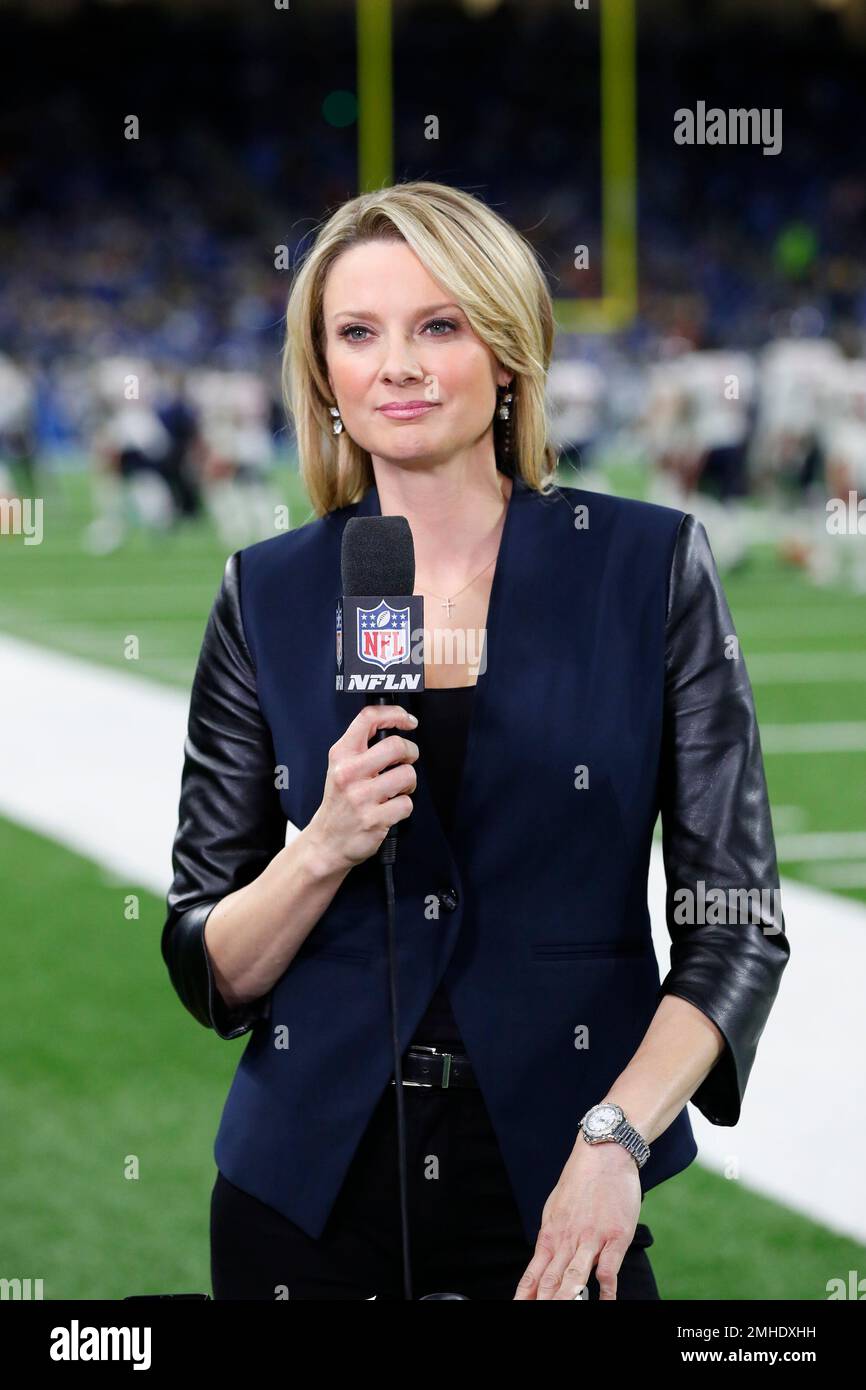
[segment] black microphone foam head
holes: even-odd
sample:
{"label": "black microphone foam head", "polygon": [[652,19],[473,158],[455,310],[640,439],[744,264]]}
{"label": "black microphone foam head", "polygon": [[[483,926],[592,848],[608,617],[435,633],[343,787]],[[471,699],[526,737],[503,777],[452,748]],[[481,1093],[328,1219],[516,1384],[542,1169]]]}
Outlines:
{"label": "black microphone foam head", "polygon": [[414,545],[410,526],[405,516],[387,516],[353,517],[348,520],[343,531],[341,560],[342,590],[345,595],[412,595],[415,584],[415,566]]}

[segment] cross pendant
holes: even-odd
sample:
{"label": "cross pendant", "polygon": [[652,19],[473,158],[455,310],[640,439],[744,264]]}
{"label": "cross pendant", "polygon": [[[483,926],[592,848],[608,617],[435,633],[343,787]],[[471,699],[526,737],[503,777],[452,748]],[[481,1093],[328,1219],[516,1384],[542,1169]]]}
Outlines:
{"label": "cross pendant", "polygon": [[451,598],[445,598],[442,603],[442,607],[446,609],[446,616],[450,617],[452,602]]}

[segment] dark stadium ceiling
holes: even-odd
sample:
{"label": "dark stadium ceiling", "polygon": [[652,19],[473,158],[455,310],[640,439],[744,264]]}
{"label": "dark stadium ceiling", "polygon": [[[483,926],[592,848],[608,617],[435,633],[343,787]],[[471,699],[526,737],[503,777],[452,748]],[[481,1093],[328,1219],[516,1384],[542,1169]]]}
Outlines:
{"label": "dark stadium ceiling", "polygon": [[[693,17],[702,15],[740,20],[760,14],[782,23],[791,22],[817,9],[834,12],[858,30],[866,21],[866,0],[652,0],[648,3],[635,0],[642,17],[647,23],[657,15],[674,16],[679,12]],[[249,16],[254,3],[273,4],[278,8],[303,10],[352,9],[356,0],[0,0],[0,12],[25,12],[35,17],[65,17],[85,8],[91,10],[101,7],[117,10],[129,6],[201,13],[235,10]],[[468,13],[487,14],[502,6],[519,9],[559,7],[567,0],[451,0],[452,5]],[[396,12],[430,4],[441,5],[449,0],[390,0]],[[587,0],[588,8],[594,8],[604,0]]]}
{"label": "dark stadium ceiling", "polygon": [[[843,31],[857,44],[866,44],[866,0],[634,0],[640,23],[649,27],[676,24],[679,15],[684,22],[739,23],[761,17],[770,23],[790,30],[795,29],[817,11],[836,15]],[[85,10],[92,14],[101,8],[116,11],[126,8],[159,9],[173,13],[199,16],[234,13],[248,24],[256,24],[256,6],[309,12],[352,10],[357,0],[0,0],[0,14],[23,14],[35,21],[69,20]],[[426,6],[450,4],[469,15],[484,16],[502,7],[521,10],[560,7],[571,0],[379,0],[391,4],[396,15]],[[604,0],[586,0],[587,8],[594,9]]]}

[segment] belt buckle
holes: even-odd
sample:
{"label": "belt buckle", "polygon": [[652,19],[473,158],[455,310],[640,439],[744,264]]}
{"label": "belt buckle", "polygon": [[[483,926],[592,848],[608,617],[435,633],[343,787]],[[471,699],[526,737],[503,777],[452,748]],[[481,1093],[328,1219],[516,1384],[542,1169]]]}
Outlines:
{"label": "belt buckle", "polygon": [[[412,1044],[410,1050],[427,1052],[433,1055],[439,1055],[444,1058],[442,1079],[440,1089],[449,1089],[451,1066],[453,1055],[448,1052],[442,1052],[434,1046]],[[435,1088],[437,1083],[427,1083],[415,1081],[404,1081],[403,1084],[431,1088]]]}

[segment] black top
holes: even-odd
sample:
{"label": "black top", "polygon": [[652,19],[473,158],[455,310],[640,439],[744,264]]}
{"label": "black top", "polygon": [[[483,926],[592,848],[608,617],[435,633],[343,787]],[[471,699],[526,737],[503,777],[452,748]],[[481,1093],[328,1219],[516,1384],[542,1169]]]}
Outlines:
{"label": "black top", "polygon": [[[409,696],[409,708],[420,720],[412,735],[419,748],[419,759],[430,786],[432,797],[447,837],[451,839],[456,801],[462,770],[475,686],[428,688]],[[413,1037],[415,1043],[433,1045],[454,1052],[465,1050],[444,986],[440,982]]]}

